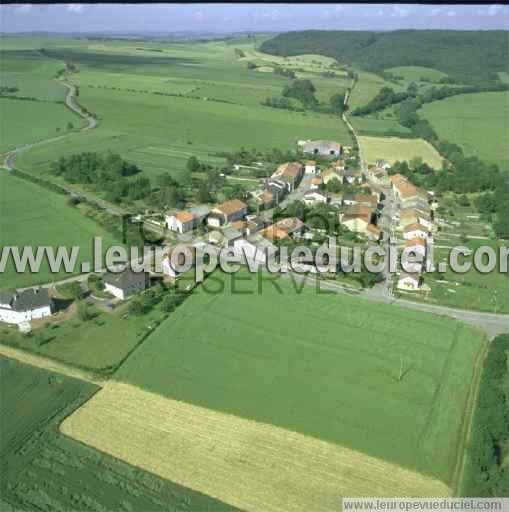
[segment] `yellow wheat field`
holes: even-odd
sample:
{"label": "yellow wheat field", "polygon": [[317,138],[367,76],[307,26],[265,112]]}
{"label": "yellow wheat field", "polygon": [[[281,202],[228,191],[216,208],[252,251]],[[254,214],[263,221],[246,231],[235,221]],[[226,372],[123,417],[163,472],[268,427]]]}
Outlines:
{"label": "yellow wheat field", "polygon": [[451,493],[445,484],[422,475],[342,447],[269,425],[243,419],[159,396],[126,384],[108,383],[101,391],[62,423],[61,430],[64,434],[138,467],[248,511],[271,511],[298,512],[339,511],[342,496],[446,496]]}

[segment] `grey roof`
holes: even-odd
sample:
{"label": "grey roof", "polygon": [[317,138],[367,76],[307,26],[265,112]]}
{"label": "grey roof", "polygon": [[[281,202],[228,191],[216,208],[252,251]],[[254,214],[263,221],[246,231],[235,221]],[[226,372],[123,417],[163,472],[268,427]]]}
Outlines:
{"label": "grey roof", "polygon": [[229,240],[240,238],[242,237],[242,233],[238,230],[234,228],[230,227],[225,227],[222,231],[224,237]]}
{"label": "grey roof", "polygon": [[20,292],[4,290],[5,291],[0,292],[0,303],[9,304],[12,309],[19,312],[28,311],[42,307],[49,306],[51,305],[52,301],[46,288],[35,288],[29,289]]}
{"label": "grey roof", "polygon": [[245,238],[247,239],[246,240],[255,245],[260,246],[258,247],[276,248],[276,246],[268,239],[264,237],[259,233],[255,233]]}
{"label": "grey roof", "polygon": [[134,284],[142,282],[146,282],[147,278],[147,273],[143,271],[139,272],[135,272],[130,268],[126,268],[123,272],[117,273],[109,272],[104,275],[103,280],[106,283],[121,289],[125,290]]}
{"label": "grey roof", "polygon": [[199,205],[189,209],[189,212],[198,217],[203,217],[209,214],[210,212],[210,208],[206,205]]}
{"label": "grey roof", "polygon": [[321,152],[327,152],[332,150],[336,151],[340,151],[341,145],[335,141],[323,140],[317,140],[313,141],[309,141],[304,144],[304,152],[314,151],[316,149]]}

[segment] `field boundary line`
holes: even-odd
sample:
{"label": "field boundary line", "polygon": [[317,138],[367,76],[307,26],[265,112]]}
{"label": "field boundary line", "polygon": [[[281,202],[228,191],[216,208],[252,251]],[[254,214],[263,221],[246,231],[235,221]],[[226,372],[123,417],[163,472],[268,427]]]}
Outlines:
{"label": "field boundary line", "polygon": [[489,348],[489,340],[486,339],[477,356],[474,368],[471,384],[468,395],[462,423],[463,427],[459,438],[457,454],[457,460],[454,469],[450,487],[455,496],[459,495],[462,488],[465,475],[465,469],[469,455],[468,448],[471,437],[480,388],[480,384],[483,371],[484,362]]}
{"label": "field boundary line", "polygon": [[73,378],[86,381],[96,385],[102,388],[105,384],[105,380],[100,379],[92,373],[49,358],[20,349],[8,346],[0,343],[0,355],[13,359],[26,364],[58,373]]}

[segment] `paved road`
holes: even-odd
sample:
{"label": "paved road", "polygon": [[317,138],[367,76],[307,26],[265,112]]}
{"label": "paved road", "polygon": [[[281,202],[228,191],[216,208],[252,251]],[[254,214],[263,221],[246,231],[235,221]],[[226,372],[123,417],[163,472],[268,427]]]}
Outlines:
{"label": "paved road", "polygon": [[[23,171],[15,166],[15,159],[22,153],[33,148],[59,141],[68,137],[76,135],[77,131],[64,134],[21,146],[10,151],[4,157],[3,167],[8,171],[16,170]],[[76,95],[76,87],[62,80],[57,81],[68,89],[65,101],[67,107],[86,121],[88,124],[77,132],[83,132],[94,128],[98,125],[98,121],[93,117],[83,111],[75,101]],[[89,202],[95,204],[102,209],[113,215],[121,216],[126,212],[120,208],[112,205],[96,197],[81,192],[77,193],[72,189],[61,184],[60,187],[67,195],[81,197],[85,199]]]}
{"label": "paved road", "polygon": [[[503,315],[454,309],[442,306],[425,304],[387,296],[382,289],[378,287],[370,289],[365,289],[355,294],[358,298],[383,303],[434,314],[448,316],[457,319],[481,329],[485,331],[490,338],[500,334],[509,332],[509,315]],[[319,283],[321,289],[332,291],[339,293],[348,293],[352,296],[352,291],[332,281],[320,280]],[[312,286],[316,286],[316,279],[312,276],[294,273],[290,273],[296,282],[303,283]],[[286,278],[290,278],[290,274],[283,274]]]}

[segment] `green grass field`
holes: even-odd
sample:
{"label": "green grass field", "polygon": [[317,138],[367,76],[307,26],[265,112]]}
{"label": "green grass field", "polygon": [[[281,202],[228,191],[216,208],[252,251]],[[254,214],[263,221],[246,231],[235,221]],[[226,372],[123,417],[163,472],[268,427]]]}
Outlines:
{"label": "green grass field", "polygon": [[[21,253],[23,246],[30,246],[35,249],[39,246],[65,247],[80,246],[77,262],[91,261],[93,250],[93,236],[103,236],[103,248],[118,244],[105,230],[86,218],[77,210],[67,205],[66,197],[47,190],[37,185],[12,175],[5,171],[0,171],[0,246],[18,246]],[[33,273],[17,273],[10,257],[5,270],[1,277],[1,288],[20,287],[62,279],[69,275],[63,269],[57,274],[51,273],[47,260],[43,259],[39,273]],[[82,268],[79,264],[74,273],[80,272]]]}
{"label": "green grass field", "polygon": [[408,161],[416,157],[420,157],[425,162],[435,169],[441,169],[442,165],[442,159],[438,152],[429,143],[422,139],[412,139],[392,137],[359,136],[358,139],[363,151],[363,158],[370,164],[379,159],[387,160],[390,164],[396,161]]}
{"label": "green grass field", "polygon": [[122,305],[110,313],[103,312],[93,306],[89,309],[93,316],[90,320],[82,321],[75,315],[66,320],[40,328],[35,332],[44,336],[47,342],[39,345],[36,337],[28,337],[21,334],[15,327],[9,326],[3,327],[0,331],[4,343],[97,373],[111,373],[122,361],[158,324],[162,320],[163,316],[159,308],[155,308],[148,313],[141,316],[129,315],[126,305]]}
{"label": "green grass field", "polygon": [[[57,39],[47,44],[47,54],[59,61],[75,63],[80,72],[71,75],[70,80],[80,88],[79,102],[100,117],[100,127],[72,139],[33,149],[20,157],[19,166],[35,173],[46,172],[51,161],[59,156],[84,151],[105,151],[110,149],[135,162],[151,177],[166,171],[177,175],[183,171],[188,157],[194,155],[211,163],[219,163],[216,156],[218,152],[238,150],[241,146],[265,150],[277,147],[282,150],[295,149],[297,140],[315,138],[333,139],[349,145],[350,136],[342,120],[336,116],[313,113],[299,113],[262,107],[259,103],[269,96],[279,96],[288,79],[274,73],[262,73],[246,69],[249,58],[239,59],[234,52],[236,48],[254,52],[260,58],[264,56],[254,51],[254,41],[246,40],[176,43],[149,43],[111,41],[106,43],[63,39],[59,46]],[[323,77],[323,71],[331,64],[331,60],[305,55],[294,62],[313,78],[319,99],[326,101],[333,93],[344,91],[347,83],[340,73],[337,78]]]}
{"label": "green grass field", "polygon": [[66,132],[68,123],[72,124],[74,128],[82,127],[83,123],[81,119],[70,111],[64,105],[46,102],[17,100],[5,98],[0,98],[0,153],[4,152],[27,143],[30,143],[56,136]]}
{"label": "green grass field", "polygon": [[331,294],[304,286],[298,294],[289,279],[281,278],[277,281],[281,294],[276,290],[273,276],[264,273],[263,282],[244,272],[230,277],[215,273],[156,332],[116,374],[117,379],[169,397],[278,426],[342,445],[434,476],[449,484],[456,458],[464,410],[475,359],[482,343],[482,336],[471,328],[450,319]]}
{"label": "green grass field", "polygon": [[461,146],[467,155],[475,155],[486,161],[495,163],[505,170],[509,170],[509,92],[490,92],[484,93],[460,95],[425,105],[418,113],[430,122],[440,138]]}
{"label": "green grass field", "polygon": [[74,441],[59,433],[58,426],[63,419],[98,390],[97,386],[21,363],[4,357],[0,357],[0,374],[2,378],[2,400],[0,404],[0,422],[1,426],[0,447],[2,477],[0,481],[0,503],[6,502],[16,510],[71,510],[118,511],[145,510],[161,511],[174,510],[195,510],[228,511],[232,508],[215,500],[135,468]]}
{"label": "green grass field", "polygon": [[379,119],[372,117],[366,117],[350,116],[349,120],[356,131],[360,135],[385,136],[388,134],[393,136],[398,135],[411,135],[411,130],[401,125],[394,119]]}
{"label": "green grass field", "polygon": [[43,100],[56,101],[63,101],[66,94],[65,88],[54,80],[56,73],[65,67],[64,62],[47,58],[38,51],[34,49],[10,49],[9,44],[6,39],[2,38],[0,45],[0,57],[2,64],[2,74],[0,78],[0,85],[12,87],[16,87],[20,90],[14,94],[20,96],[32,97]]}
{"label": "green grass field", "polygon": [[426,67],[418,66],[400,66],[386,69],[385,71],[392,73],[397,76],[403,77],[407,81],[421,82],[422,79],[427,80],[434,82],[438,81],[448,75],[436,69]]}

